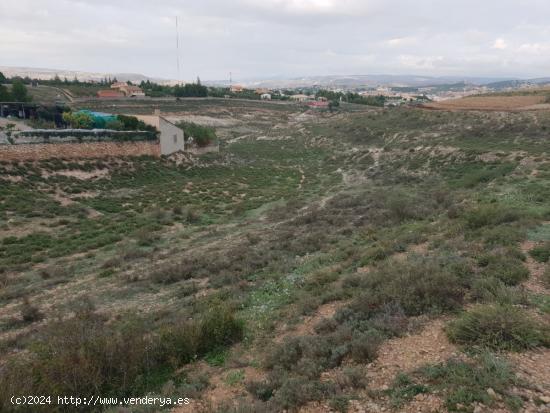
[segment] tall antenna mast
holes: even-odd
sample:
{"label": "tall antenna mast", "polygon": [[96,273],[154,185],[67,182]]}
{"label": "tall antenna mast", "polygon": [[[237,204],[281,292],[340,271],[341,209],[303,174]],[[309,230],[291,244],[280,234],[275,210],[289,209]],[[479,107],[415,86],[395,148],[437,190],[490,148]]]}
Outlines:
{"label": "tall antenna mast", "polygon": [[229,75],[229,82],[231,88],[232,85],[232,72],[230,72]]}
{"label": "tall antenna mast", "polygon": [[181,84],[180,69],[179,48],[179,32],[178,23],[178,19],[177,15],[175,19],[176,25],[176,44],[177,54],[176,58],[177,64],[177,79]]}

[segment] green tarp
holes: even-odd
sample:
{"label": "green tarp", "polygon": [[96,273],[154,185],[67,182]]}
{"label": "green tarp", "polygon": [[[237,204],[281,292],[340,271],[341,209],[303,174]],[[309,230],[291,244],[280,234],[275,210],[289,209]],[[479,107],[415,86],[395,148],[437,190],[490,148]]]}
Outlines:
{"label": "green tarp", "polygon": [[75,113],[83,113],[89,115],[93,120],[93,128],[99,128],[97,129],[105,128],[107,123],[108,122],[117,120],[116,115],[105,113],[86,110],[80,110]]}

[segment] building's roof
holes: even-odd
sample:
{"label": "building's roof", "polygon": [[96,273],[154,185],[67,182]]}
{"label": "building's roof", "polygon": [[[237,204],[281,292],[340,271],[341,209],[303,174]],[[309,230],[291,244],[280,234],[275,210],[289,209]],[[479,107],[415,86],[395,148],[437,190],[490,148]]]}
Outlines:
{"label": "building's roof", "polygon": [[119,88],[123,86],[127,86],[127,83],[123,82],[116,82],[112,84],[111,87],[112,88],[114,89]]}
{"label": "building's roof", "polygon": [[140,87],[132,85],[127,85],[120,87],[121,90],[129,92],[142,92],[142,90]]}

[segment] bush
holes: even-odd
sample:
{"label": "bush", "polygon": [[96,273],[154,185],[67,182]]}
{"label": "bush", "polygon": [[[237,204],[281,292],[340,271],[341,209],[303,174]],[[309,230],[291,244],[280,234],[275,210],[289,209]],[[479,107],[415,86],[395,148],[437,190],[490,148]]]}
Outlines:
{"label": "bush", "polygon": [[[476,402],[490,407],[497,401],[488,394],[487,389],[493,389],[498,396],[515,412],[521,405],[521,399],[511,393],[512,388],[518,381],[511,367],[504,361],[489,353],[481,353],[471,362],[452,359],[442,364],[422,368],[419,373],[426,378],[431,386],[446,395],[446,407],[450,410],[472,411],[471,405]],[[460,410],[459,405],[466,406]]]}
{"label": "bush", "polygon": [[457,319],[448,324],[447,333],[451,341],[458,344],[482,346],[492,349],[517,351],[550,344],[548,333],[524,311],[515,307],[508,305],[492,304],[494,305],[480,305],[464,313]]}
{"label": "bush", "polygon": [[192,138],[193,142],[197,144],[200,147],[208,146],[211,143],[217,140],[217,137],[214,129],[212,128],[200,125],[190,122],[180,122],[175,125],[183,130],[186,141]]}
{"label": "bush", "polygon": [[394,407],[399,407],[412,399],[419,394],[426,393],[428,392],[428,388],[424,385],[417,383],[414,379],[403,373],[399,373],[396,377],[391,387],[387,393],[389,394],[391,403]]}
{"label": "bush", "polygon": [[94,122],[92,118],[89,114],[85,113],[80,113],[64,112],[62,116],[64,122],[68,124],[75,129],[92,129]]}
{"label": "bush", "polygon": [[488,278],[495,278],[500,280],[507,285],[514,286],[519,284],[529,278],[530,272],[521,260],[510,255],[505,252],[498,253],[484,256],[479,259],[479,263],[484,267],[481,272],[481,275]]}
{"label": "bush", "polygon": [[31,323],[42,320],[44,316],[37,307],[33,306],[29,301],[27,297],[25,297],[22,305],[20,311],[23,321],[27,323]]}
{"label": "bush", "polygon": [[547,266],[542,276],[542,278],[543,284],[547,287],[545,288],[550,288],[550,267],[548,266]]}
{"label": "bush", "polygon": [[545,244],[538,246],[534,248],[529,251],[529,255],[538,262],[543,263],[545,263],[549,261],[550,257],[550,243],[546,242]]}
{"label": "bush", "polygon": [[311,401],[321,400],[332,394],[334,391],[329,383],[323,383],[301,376],[292,377],[285,381],[270,401],[270,405],[274,407],[278,411],[282,411],[288,409],[294,409]]}
{"label": "bush", "polygon": [[515,210],[494,204],[495,205],[484,205],[472,210],[468,211],[465,215],[467,226],[472,229],[476,229],[488,226],[495,226],[500,224],[513,222],[518,220],[520,217],[519,213]]}
{"label": "bush", "polygon": [[154,126],[146,124],[135,116],[121,115],[117,115],[117,120],[120,125],[122,130],[131,131],[147,131],[155,134],[156,135],[158,134],[158,130]]}
{"label": "bush", "polygon": [[199,325],[200,333],[200,339],[197,348],[198,354],[205,354],[212,351],[215,351],[241,340],[244,332],[244,325],[241,321],[236,319],[228,309],[223,307],[213,307],[204,315]]}
{"label": "bush", "polygon": [[124,130],[124,126],[123,123],[118,120],[109,120],[111,121],[107,121],[105,125],[105,129],[114,130],[121,131],[119,130]]}
{"label": "bush", "polygon": [[510,304],[508,305],[524,304],[528,302],[528,298],[526,294],[517,287],[511,287],[507,285],[501,280],[493,277],[484,278],[486,277],[477,279],[472,283],[471,292],[471,297],[475,300],[487,303],[494,302],[501,304]]}
{"label": "bush", "polygon": [[364,333],[356,336],[350,343],[350,354],[353,360],[358,363],[367,363],[376,359],[378,352],[378,350],[384,338],[380,333],[374,331],[369,333]]}
{"label": "bush", "polygon": [[[72,318],[51,323],[37,341],[29,346],[31,353],[13,357],[4,365],[0,381],[0,410],[8,409],[11,395],[34,394],[87,396],[92,392],[120,397],[144,393],[166,380],[173,370],[187,362],[240,340],[243,334],[243,324],[225,307],[217,306],[197,321],[167,324],[156,328],[143,320],[135,318],[123,323],[110,323],[88,306],[76,310],[76,315]],[[21,370],[26,372],[25,378],[21,376]]]}
{"label": "bush", "polygon": [[404,262],[393,260],[386,261],[370,273],[368,277],[362,282],[361,288],[367,291],[356,300],[351,307],[366,314],[380,312],[388,303],[400,306],[406,315],[414,316],[426,313],[438,313],[459,308],[462,304],[465,291],[464,285],[465,281],[460,278],[455,263],[439,261],[431,258],[410,257]]}

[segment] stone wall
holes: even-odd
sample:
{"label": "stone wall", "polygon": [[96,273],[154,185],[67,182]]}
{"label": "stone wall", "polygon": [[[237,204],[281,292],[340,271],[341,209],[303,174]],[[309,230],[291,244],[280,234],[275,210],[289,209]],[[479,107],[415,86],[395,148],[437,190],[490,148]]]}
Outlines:
{"label": "stone wall", "polygon": [[53,158],[71,159],[88,158],[113,157],[138,156],[148,155],[149,156],[160,157],[160,144],[156,141],[139,141],[137,142],[93,142],[71,143],[31,144],[7,145],[0,145],[0,161],[28,161],[41,160]]}
{"label": "stone wall", "polygon": [[154,133],[146,131],[119,131],[103,129],[93,129],[89,130],[79,129],[35,129],[24,131],[17,131],[12,133],[12,140],[14,144],[60,143],[85,142],[106,142],[150,141],[156,141],[157,139]]}

